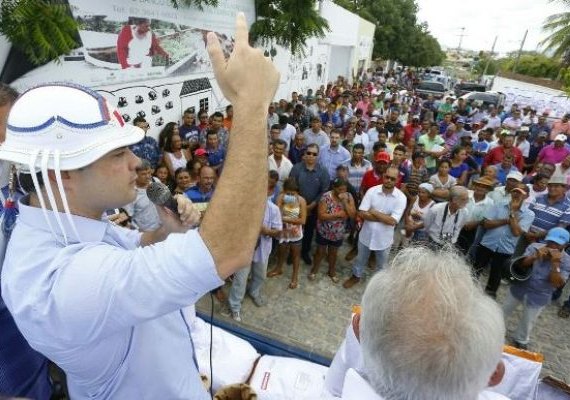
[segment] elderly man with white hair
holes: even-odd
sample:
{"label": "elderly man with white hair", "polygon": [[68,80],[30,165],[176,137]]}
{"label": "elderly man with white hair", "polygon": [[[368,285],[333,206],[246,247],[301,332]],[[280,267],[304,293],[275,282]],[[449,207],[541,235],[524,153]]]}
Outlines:
{"label": "elderly man with white hair", "polygon": [[461,186],[455,186],[450,189],[450,198],[448,202],[439,203],[431,207],[426,213],[424,220],[424,227],[428,234],[428,238],[430,245],[437,247],[451,243],[454,245],[457,241],[459,234],[463,228],[467,220],[468,214],[465,208],[469,200],[468,192],[466,188]]}
{"label": "elderly man with white hair", "polygon": [[501,359],[505,330],[502,313],[497,303],[484,294],[472,277],[470,268],[459,255],[449,252],[436,252],[420,247],[412,247],[402,251],[395,257],[390,266],[378,272],[371,280],[364,294],[360,322],[357,317],[350,328],[341,350],[354,357],[343,363],[341,351],[336,356],[326,380],[326,386],[335,395],[342,393],[342,399],[393,400],[417,400],[421,399],[458,400],[506,399],[503,395],[485,390],[500,383],[504,373],[504,366]]}

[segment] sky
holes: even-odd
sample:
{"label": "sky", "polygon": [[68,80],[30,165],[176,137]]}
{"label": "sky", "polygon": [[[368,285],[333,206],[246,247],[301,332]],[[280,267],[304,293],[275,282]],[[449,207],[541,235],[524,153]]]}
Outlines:
{"label": "sky", "polygon": [[541,29],[544,20],[550,15],[562,12],[570,12],[570,7],[565,8],[559,1],[553,3],[546,0],[477,0],[473,1],[455,0],[417,0],[419,5],[418,20],[427,22],[430,32],[439,42],[442,47],[453,48],[458,47],[462,27],[465,27],[461,48],[479,51],[483,50],[490,51],[494,38],[498,36],[495,51],[503,54],[510,51],[517,51],[527,28],[528,34],[523,49],[531,51],[536,50],[541,50],[538,44],[547,36]]}

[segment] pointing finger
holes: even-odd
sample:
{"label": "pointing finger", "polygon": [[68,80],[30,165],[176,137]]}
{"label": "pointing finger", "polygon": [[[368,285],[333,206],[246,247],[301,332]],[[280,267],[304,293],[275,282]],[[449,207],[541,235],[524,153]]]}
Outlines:
{"label": "pointing finger", "polygon": [[220,43],[216,34],[212,32],[208,32],[207,39],[207,48],[214,72],[217,80],[225,66],[225,62],[226,62]]}
{"label": "pointing finger", "polygon": [[248,46],[249,44],[247,23],[243,12],[239,12],[236,17],[236,46]]}

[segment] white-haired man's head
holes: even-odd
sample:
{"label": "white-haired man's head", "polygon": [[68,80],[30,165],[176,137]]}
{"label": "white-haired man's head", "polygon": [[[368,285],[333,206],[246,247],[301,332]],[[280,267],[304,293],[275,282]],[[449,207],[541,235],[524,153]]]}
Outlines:
{"label": "white-haired man's head", "polygon": [[483,293],[472,277],[470,268],[462,258],[454,253],[440,251],[436,253],[426,248],[416,247],[403,250],[395,257],[390,266],[380,271],[372,278],[365,291],[362,304],[361,337],[363,357],[368,379],[377,392],[387,400],[438,399],[443,400],[476,399],[479,392],[485,388],[501,357],[505,331],[502,313],[497,303]]}

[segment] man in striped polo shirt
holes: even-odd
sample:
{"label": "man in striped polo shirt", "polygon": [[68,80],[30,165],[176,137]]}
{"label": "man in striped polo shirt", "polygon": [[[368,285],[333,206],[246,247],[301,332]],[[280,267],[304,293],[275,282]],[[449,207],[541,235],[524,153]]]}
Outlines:
{"label": "man in striped polo shirt", "polygon": [[535,213],[534,221],[529,230],[519,241],[514,256],[522,255],[527,246],[531,243],[542,241],[549,230],[555,227],[559,227],[566,228],[570,223],[570,202],[566,197],[567,184],[566,183],[566,176],[556,174],[550,177],[548,185],[548,193],[538,197],[529,205],[529,209]]}

